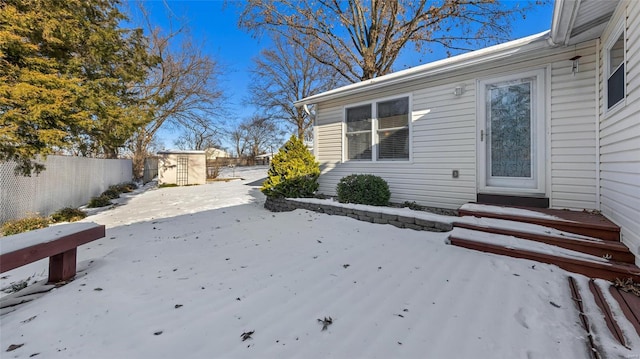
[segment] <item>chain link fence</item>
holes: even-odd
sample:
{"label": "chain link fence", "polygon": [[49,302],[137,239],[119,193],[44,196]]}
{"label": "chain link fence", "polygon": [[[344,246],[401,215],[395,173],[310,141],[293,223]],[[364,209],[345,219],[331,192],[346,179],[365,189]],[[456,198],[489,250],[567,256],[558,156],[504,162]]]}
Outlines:
{"label": "chain link fence", "polygon": [[14,171],[15,163],[9,162],[0,163],[0,224],[9,220],[22,218],[35,214],[46,216],[60,209],[67,207],[78,207],[87,203],[90,198],[98,195],[111,185],[131,181],[132,177],[132,161],[127,159],[100,159],[80,157],[56,156],[48,156],[44,163],[46,170],[37,175],[30,177],[15,176]]}

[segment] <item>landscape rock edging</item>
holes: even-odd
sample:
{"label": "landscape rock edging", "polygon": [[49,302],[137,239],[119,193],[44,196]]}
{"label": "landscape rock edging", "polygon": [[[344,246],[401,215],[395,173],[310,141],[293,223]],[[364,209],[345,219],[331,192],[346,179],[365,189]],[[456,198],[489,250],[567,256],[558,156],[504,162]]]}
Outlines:
{"label": "landscape rock edging", "polygon": [[401,228],[406,228],[416,230],[438,232],[447,232],[453,230],[453,225],[450,223],[433,221],[402,215],[389,214],[372,211],[348,208],[326,204],[322,204],[294,201],[283,198],[277,198],[267,197],[264,206],[267,209],[272,212],[289,212],[298,209],[303,209],[324,214],[345,216],[370,223],[383,224],[389,224]]}

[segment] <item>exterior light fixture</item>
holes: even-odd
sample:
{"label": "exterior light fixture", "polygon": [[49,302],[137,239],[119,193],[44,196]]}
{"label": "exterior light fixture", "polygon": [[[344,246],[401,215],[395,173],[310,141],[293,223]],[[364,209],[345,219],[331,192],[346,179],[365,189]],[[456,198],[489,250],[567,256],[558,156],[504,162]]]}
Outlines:
{"label": "exterior light fixture", "polygon": [[568,60],[572,61],[572,66],[571,71],[572,69],[572,74],[574,75],[579,72],[579,59],[583,56],[576,55],[578,56],[575,56]]}

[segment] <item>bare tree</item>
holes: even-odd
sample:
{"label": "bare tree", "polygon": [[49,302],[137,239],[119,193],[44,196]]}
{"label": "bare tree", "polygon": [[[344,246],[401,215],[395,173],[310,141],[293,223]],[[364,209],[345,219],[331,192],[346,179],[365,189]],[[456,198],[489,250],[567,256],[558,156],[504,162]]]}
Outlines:
{"label": "bare tree", "polygon": [[235,145],[238,157],[242,157],[247,158],[250,165],[254,163],[256,156],[269,152],[279,147],[282,142],[284,133],[271,118],[257,115],[255,115],[240,123],[236,129],[230,133]]}
{"label": "bare tree", "polygon": [[245,132],[243,126],[239,126],[230,132],[230,136],[233,143],[235,147],[235,155],[240,158],[246,155],[247,142],[245,138]]}
{"label": "bare tree", "polygon": [[[201,51],[202,45],[197,45],[190,41],[187,31],[183,28],[166,34],[151,24],[149,17],[145,13],[145,19],[150,30],[150,52],[159,60],[159,64],[151,70],[148,81],[140,86],[138,90],[146,105],[139,110],[139,116],[147,118],[146,126],[139,129],[129,141],[129,148],[133,155],[134,174],[140,175],[147,149],[160,129],[167,126],[174,126],[178,128],[196,128],[206,122],[206,128],[212,130],[221,126],[221,116],[225,114],[224,95],[219,86],[218,80],[221,75],[220,65],[213,59]],[[182,41],[179,47],[171,46],[178,39]]]}
{"label": "bare tree", "polygon": [[[312,117],[302,108],[296,107],[292,104],[298,100],[328,90],[337,86],[341,79],[338,74],[329,67],[319,63],[309,56],[303,48],[283,37],[274,39],[272,49],[263,50],[259,57],[255,58],[252,70],[253,78],[249,87],[250,97],[247,101],[275,119],[284,121],[294,126],[300,139],[304,140],[312,125]],[[310,47],[323,45],[317,40],[311,39],[306,44]]]}
{"label": "bare tree", "polygon": [[217,128],[212,128],[209,123],[208,119],[203,118],[195,122],[184,125],[182,134],[174,141],[174,144],[177,148],[185,150],[204,150],[215,147],[220,147],[221,143],[220,139],[222,132]]}
{"label": "bare tree", "polygon": [[[392,72],[392,67],[402,49],[412,43],[419,52],[430,50],[432,45],[440,45],[450,50],[467,50],[478,44],[484,45],[507,40],[511,29],[510,24],[519,15],[523,17],[528,9],[547,0],[528,1],[523,8],[519,4],[496,0],[400,0],[396,1],[380,0],[283,0],[279,1],[265,0],[248,0],[244,5],[239,20],[239,26],[257,34],[265,30],[285,37],[306,50],[309,55],[320,63],[330,67],[350,82],[366,80]],[[320,47],[310,46],[305,42],[309,37],[319,40],[324,46]],[[325,53],[328,48],[330,56]]]}

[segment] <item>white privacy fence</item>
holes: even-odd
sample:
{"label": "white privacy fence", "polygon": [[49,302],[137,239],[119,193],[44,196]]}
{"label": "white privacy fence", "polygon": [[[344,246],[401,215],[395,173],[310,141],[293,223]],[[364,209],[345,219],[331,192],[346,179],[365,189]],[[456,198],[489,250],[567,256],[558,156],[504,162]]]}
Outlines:
{"label": "white privacy fence", "polygon": [[0,223],[13,219],[23,218],[35,213],[46,216],[62,208],[69,207],[78,207],[87,203],[90,198],[98,195],[111,185],[132,181],[132,162],[128,159],[102,159],[79,157],[57,156],[48,156],[44,163],[46,170],[37,175],[30,177],[15,176],[14,171],[15,163],[10,162],[0,163]]}

